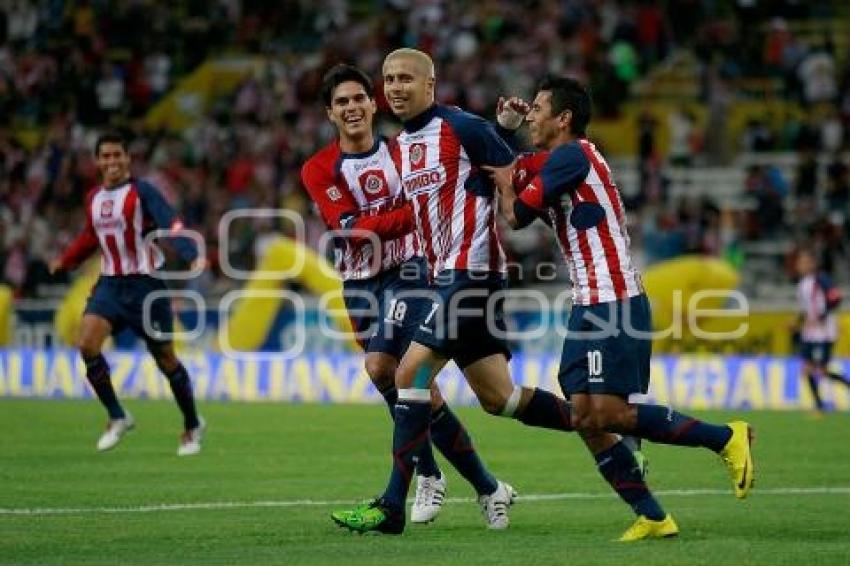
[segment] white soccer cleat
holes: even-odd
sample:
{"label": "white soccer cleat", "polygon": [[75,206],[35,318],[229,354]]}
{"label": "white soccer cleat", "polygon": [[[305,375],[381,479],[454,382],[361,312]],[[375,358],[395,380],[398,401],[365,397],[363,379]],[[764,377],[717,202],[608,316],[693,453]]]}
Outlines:
{"label": "white soccer cleat", "polygon": [[444,502],[446,491],[446,480],[444,474],[439,478],[432,476],[426,476],[418,475],[416,492],[414,502],[411,508],[410,517],[411,523],[428,523],[434,520],[440,511]]}
{"label": "white soccer cleat", "polygon": [[116,446],[126,432],[134,428],[135,424],[133,417],[127,412],[125,412],[125,417],[121,419],[113,419],[108,421],[106,429],[97,442],[97,451],[106,451]]}
{"label": "white soccer cleat", "polygon": [[201,417],[199,417],[199,425],[193,429],[187,430],[181,435],[180,444],[177,452],[178,456],[186,456],[198,454],[201,450],[201,443],[206,427],[206,421]]}
{"label": "white soccer cleat", "polygon": [[483,514],[489,529],[498,530],[506,529],[509,525],[508,508],[513,504],[517,494],[515,490],[508,484],[498,480],[498,486],[496,490],[493,494],[479,496],[478,501],[481,506]]}

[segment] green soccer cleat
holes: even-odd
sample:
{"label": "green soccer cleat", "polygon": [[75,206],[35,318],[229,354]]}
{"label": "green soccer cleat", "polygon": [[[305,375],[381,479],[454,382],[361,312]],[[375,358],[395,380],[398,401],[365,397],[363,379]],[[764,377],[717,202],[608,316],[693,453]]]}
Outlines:
{"label": "green soccer cleat", "polygon": [[334,521],[341,525],[341,521],[344,521],[356,514],[361,513],[368,509],[372,505],[373,501],[364,501],[351,509],[334,511],[331,516]]}
{"label": "green soccer cleat", "polygon": [[392,511],[381,497],[367,504],[362,504],[351,509],[331,512],[331,519],[338,525],[351,531],[363,534],[371,532],[390,534],[401,534],[405,526],[404,513]]}

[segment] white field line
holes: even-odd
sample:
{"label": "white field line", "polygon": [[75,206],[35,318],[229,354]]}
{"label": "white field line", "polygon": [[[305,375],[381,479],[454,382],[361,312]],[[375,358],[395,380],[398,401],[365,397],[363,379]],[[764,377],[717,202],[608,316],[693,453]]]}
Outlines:
{"label": "white field line", "polygon": [[[239,509],[262,508],[321,507],[356,504],[355,500],[320,500],[304,499],[302,500],[230,501],[183,503],[164,503],[135,506],[113,507],[45,508],[0,508],[0,516],[32,516],[134,513],[146,513],[168,511]],[[766,496],[799,495],[806,496],[831,495],[850,495],[850,485],[840,487],[796,487],[756,489],[752,492],[755,497]],[[556,493],[552,494],[540,494],[520,495],[517,499],[517,503],[569,500],[588,500],[609,499],[616,496],[612,493]],[[732,496],[730,490],[710,489],[681,489],[677,490],[662,490],[653,492],[660,497],[679,497]],[[446,498],[447,503],[469,503],[475,500],[471,498]]]}

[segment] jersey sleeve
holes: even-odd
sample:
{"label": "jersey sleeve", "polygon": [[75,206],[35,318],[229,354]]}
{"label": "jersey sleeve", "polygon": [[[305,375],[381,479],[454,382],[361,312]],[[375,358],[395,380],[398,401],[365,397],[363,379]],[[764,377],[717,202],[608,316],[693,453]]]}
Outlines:
{"label": "jersey sleeve", "polygon": [[578,189],[587,177],[590,169],[590,161],[575,142],[559,147],[552,151],[541,167],[539,172],[518,195],[518,199],[525,205],[534,209],[540,210],[558,203],[563,195],[571,193]]}
{"label": "jersey sleeve", "polygon": [[371,216],[356,216],[350,220],[346,227],[351,229],[371,231],[375,233],[383,240],[388,240],[398,238],[406,235],[414,230],[415,226],[412,206],[409,202],[405,202],[404,204],[395,209]]}
{"label": "jersey sleeve", "polygon": [[155,227],[162,230],[167,230],[175,232],[175,236],[169,239],[183,260],[189,262],[194,261],[198,256],[198,251],[194,243],[188,238],[179,236],[178,232],[183,229],[183,223],[174,209],[154,186],[140,180],[136,185],[137,190],[144,215],[152,219]]}
{"label": "jersey sleeve", "polygon": [[64,252],[60,258],[60,262],[63,269],[67,270],[71,270],[76,268],[99,248],[99,242],[92,223],[91,214],[91,201],[94,194],[94,189],[86,196],[85,217],[85,224],[82,231],[68,247]]}
{"label": "jersey sleeve", "polygon": [[549,151],[539,151],[537,152],[527,152],[520,155],[517,159],[513,173],[513,186],[516,191],[521,192],[528,184],[532,180],[540,173],[549,155]]}
{"label": "jersey sleeve", "polygon": [[449,120],[462,145],[474,166],[486,165],[499,167],[511,164],[515,158],[514,153],[507,143],[497,132],[493,124],[474,114],[459,111],[449,115]]}
{"label": "jersey sleeve", "polygon": [[371,216],[360,215],[357,205],[353,197],[347,189],[338,185],[331,170],[309,160],[301,169],[302,182],[310,197],[316,205],[322,218],[328,227],[334,230],[361,230],[373,232],[381,239],[392,239],[406,235],[414,229],[412,206],[407,202],[396,208],[380,214]]}
{"label": "jersey sleeve", "polygon": [[[518,194],[528,186],[530,180],[534,179],[540,172],[549,155],[548,150],[538,152],[527,152],[519,156],[514,167],[512,182],[514,190]],[[530,207],[517,197],[513,205],[513,211],[516,223],[514,227],[518,229],[524,228],[538,218],[547,224],[552,224],[548,214],[544,208]]]}
{"label": "jersey sleeve", "polygon": [[519,129],[512,130],[501,126],[497,123],[492,123],[494,130],[515,154],[522,153],[528,149],[523,140],[519,134]]}
{"label": "jersey sleeve", "polygon": [[302,182],[310,198],[316,205],[320,215],[330,229],[339,230],[344,228],[343,223],[346,219],[355,216],[357,212],[357,207],[353,198],[347,190],[338,186],[330,167],[322,166],[312,159],[306,162],[302,168],[301,173]]}
{"label": "jersey sleeve", "polygon": [[826,274],[820,274],[817,280],[824,294],[825,300],[825,314],[828,314],[838,308],[843,298],[840,290]]}

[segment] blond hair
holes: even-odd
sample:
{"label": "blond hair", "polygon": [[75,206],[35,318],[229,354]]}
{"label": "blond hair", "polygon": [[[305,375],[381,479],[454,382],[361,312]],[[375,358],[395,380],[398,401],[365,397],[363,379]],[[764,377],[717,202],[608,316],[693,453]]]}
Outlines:
{"label": "blond hair", "polygon": [[431,79],[435,79],[435,70],[433,61],[427,53],[416,49],[408,48],[400,48],[391,52],[385,57],[383,67],[392,59],[402,57],[414,61],[426,77]]}

